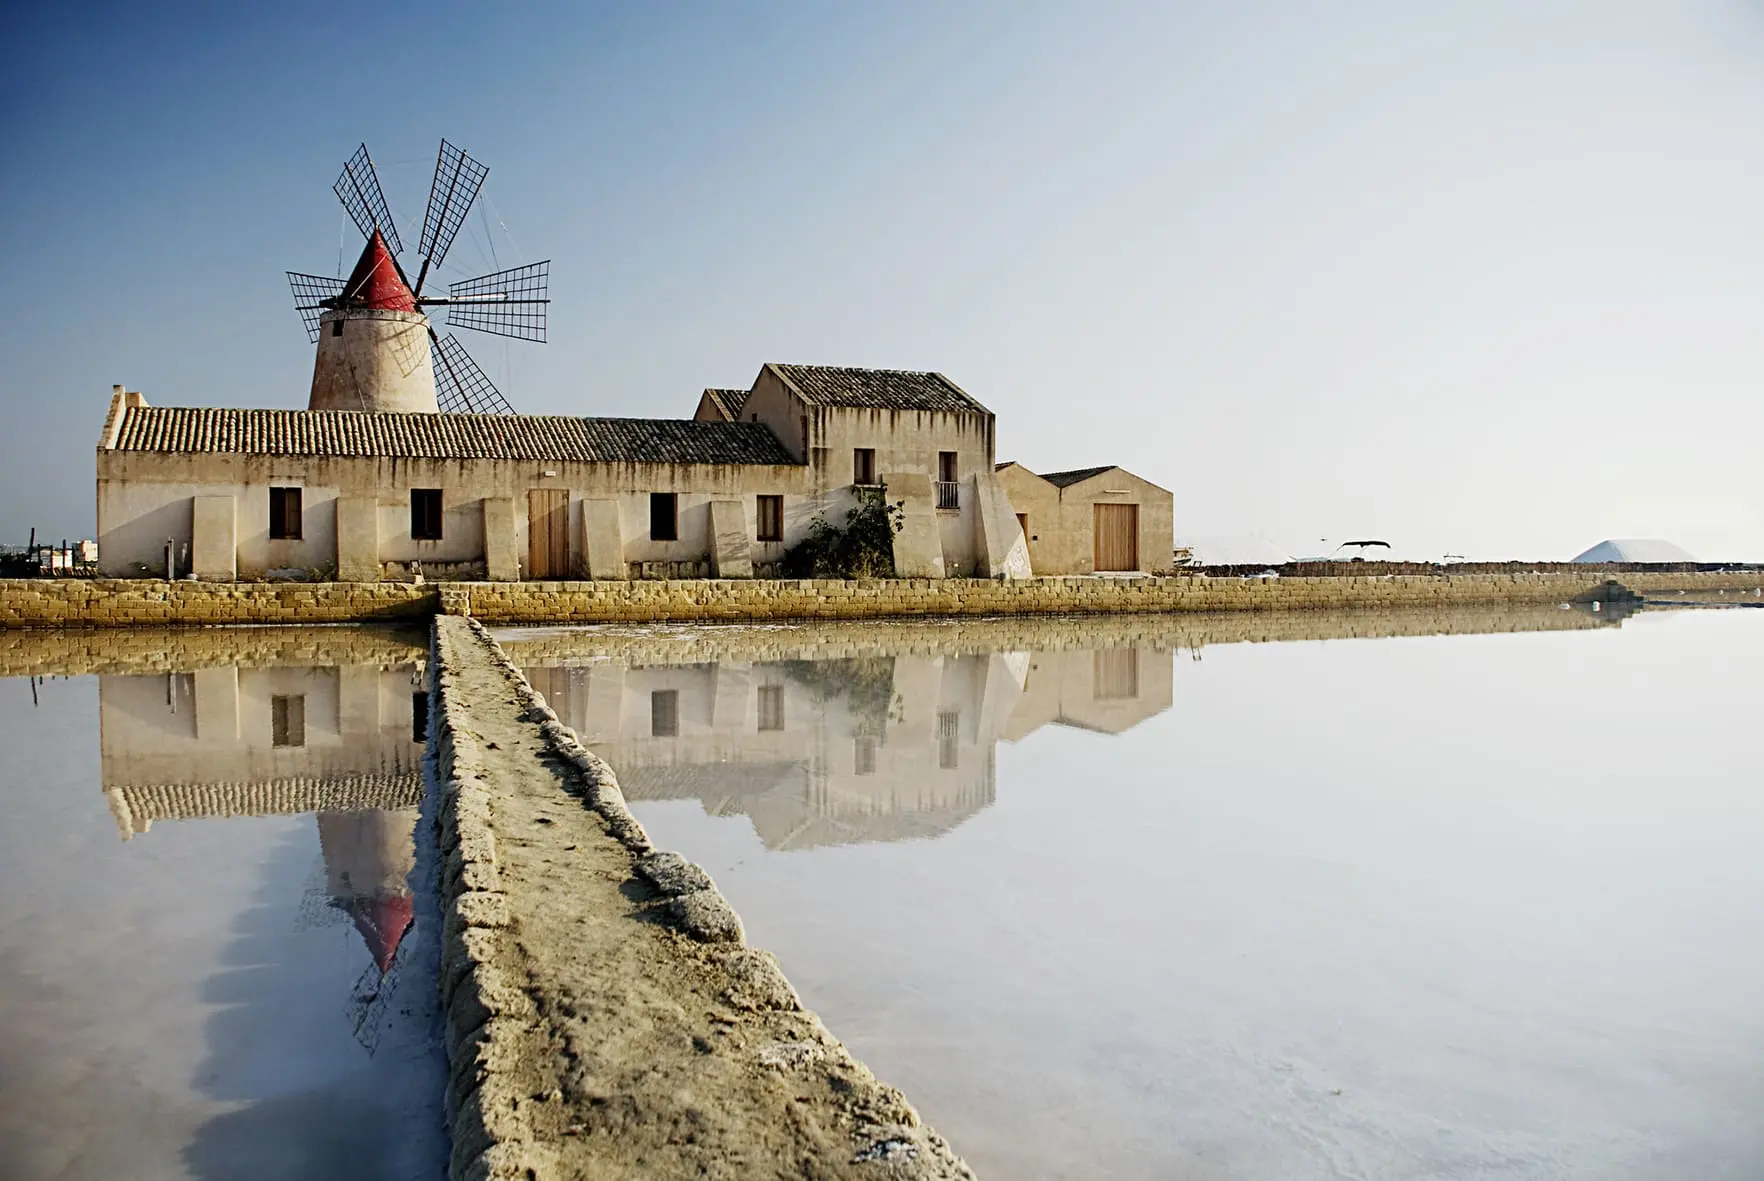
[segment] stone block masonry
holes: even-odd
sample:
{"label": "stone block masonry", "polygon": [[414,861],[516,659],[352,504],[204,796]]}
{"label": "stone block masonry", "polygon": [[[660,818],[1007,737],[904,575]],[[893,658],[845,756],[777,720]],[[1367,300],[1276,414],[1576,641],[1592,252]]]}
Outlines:
{"label": "stone block masonry", "polygon": [[438,781],[443,928],[441,990],[448,1058],[453,1178],[674,1177],[972,1180],[973,1174],[897,1092],[877,1081],[802,1004],[770,955],[746,946],[740,921],[704,870],[671,853],[657,851],[626,807],[611,768],[582,748],[476,621],[443,616],[434,620],[432,748]]}
{"label": "stone block masonry", "polygon": [[[714,580],[434,583],[423,585],[381,582],[247,583],[134,580],[0,580],[0,628],[181,626],[218,624],[333,623],[425,618],[436,613],[469,614],[488,623],[732,622],[780,620],[1298,610],[1433,610],[1465,605],[1562,603],[1601,585],[1611,574],[1590,572],[1253,579],[1196,577],[1079,577],[1012,580],[940,579],[858,580]],[[1646,596],[1681,592],[1706,597],[1764,593],[1764,571],[1713,573],[1623,573],[1623,584]]]}

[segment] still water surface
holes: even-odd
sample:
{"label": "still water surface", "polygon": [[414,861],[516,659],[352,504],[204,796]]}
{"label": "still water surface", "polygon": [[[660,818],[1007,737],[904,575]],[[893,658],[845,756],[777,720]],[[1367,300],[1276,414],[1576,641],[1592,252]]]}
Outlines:
{"label": "still water surface", "polygon": [[[38,1178],[435,1178],[445,1175],[446,1143],[440,1117],[445,1065],[436,1047],[430,858],[418,839],[423,773],[412,717],[423,638],[286,630],[264,651],[252,632],[210,632],[206,648],[187,633],[177,640],[190,658],[166,663],[123,636],[115,645],[142,651],[136,660],[106,657],[105,675],[0,680],[1,798],[0,855],[0,1177]],[[81,661],[50,661],[48,667],[77,672]]]}
{"label": "still water surface", "polygon": [[1027,632],[980,652],[961,638],[818,648],[811,629],[759,631],[746,649],[726,633],[507,632],[504,645],[586,741],[609,757],[651,837],[705,864],[743,915],[751,942],[775,952],[806,1001],[882,1078],[900,1087],[986,1178],[1755,1178],[1764,1175],[1764,794],[1758,771],[1757,670],[1764,665],[1764,611],[1646,612],[1615,628],[1566,612],[1539,633],[1203,646],[1094,636]]}

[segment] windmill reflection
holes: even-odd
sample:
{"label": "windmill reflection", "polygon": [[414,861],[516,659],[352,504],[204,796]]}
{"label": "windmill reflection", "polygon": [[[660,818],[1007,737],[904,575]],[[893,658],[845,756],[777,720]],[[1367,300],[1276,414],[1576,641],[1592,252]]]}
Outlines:
{"label": "windmill reflection", "polygon": [[333,667],[208,668],[151,675],[104,675],[98,678],[102,785],[123,840],[149,833],[156,822],[301,813],[315,814],[322,859],[323,906],[301,908],[305,926],[334,920],[352,922],[373,961],[355,990],[358,1003],[384,997],[380,979],[392,971],[402,941],[414,918],[408,878],[414,862],[413,835],[423,788],[421,763],[428,715],[417,648],[410,663]]}
{"label": "windmill reflection", "polygon": [[577,735],[612,764],[632,800],[699,799],[708,814],[747,816],[767,849],[790,850],[822,845],[929,838],[948,832],[992,803],[996,792],[996,745],[1056,724],[1115,734],[1171,707],[1173,666],[1170,648],[1120,647],[1069,651],[924,654],[913,652],[820,659],[596,662],[582,666],[529,664],[523,671]]}

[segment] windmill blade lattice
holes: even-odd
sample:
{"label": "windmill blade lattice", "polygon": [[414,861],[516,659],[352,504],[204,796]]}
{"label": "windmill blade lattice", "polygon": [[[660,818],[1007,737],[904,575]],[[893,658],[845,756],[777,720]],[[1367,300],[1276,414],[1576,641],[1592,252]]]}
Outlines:
{"label": "windmill blade lattice", "polygon": [[438,406],[442,413],[497,414],[515,414],[514,409],[455,337],[450,334],[443,337],[430,332]]}
{"label": "windmill blade lattice", "polygon": [[342,293],[345,283],[345,279],[293,272],[287,272],[296,307],[308,331],[310,343],[317,344],[320,333],[320,317],[329,306],[327,301],[335,300]]}
{"label": "windmill blade lattice", "polygon": [[374,228],[378,227],[394,254],[401,253],[403,248],[378,179],[364,142],[349,160],[334,187],[334,191],[349,213],[364,238],[371,238]]}
{"label": "windmill blade lattice", "polygon": [[549,259],[450,284],[447,299],[447,322],[450,327],[462,327],[510,338],[545,343],[547,324]]}
{"label": "windmill blade lattice", "polygon": [[424,271],[443,262],[487,176],[489,169],[443,138],[438,154],[436,169],[417,254],[424,260]]}

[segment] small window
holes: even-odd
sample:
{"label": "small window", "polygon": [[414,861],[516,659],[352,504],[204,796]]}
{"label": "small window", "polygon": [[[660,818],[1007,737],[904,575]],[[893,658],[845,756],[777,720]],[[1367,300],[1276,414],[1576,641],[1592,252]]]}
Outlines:
{"label": "small window", "polygon": [[650,499],[650,536],[652,540],[665,541],[673,541],[678,539],[677,509],[677,493],[652,493]]}
{"label": "small window", "polygon": [[303,747],[305,743],[304,720],[304,696],[287,696],[277,695],[271,697],[272,747]]}
{"label": "small window", "polygon": [[412,539],[438,541],[443,538],[442,515],[442,491],[438,489],[412,489],[411,494],[411,520],[410,531]]}
{"label": "small window", "polygon": [[810,441],[809,428],[809,420],[806,415],[800,416],[799,421],[803,453],[806,459],[808,454]]}
{"label": "small window", "polygon": [[679,732],[678,690],[660,690],[651,692],[651,734],[655,737],[676,737]]}
{"label": "small window", "polygon": [[272,487],[270,491],[269,536],[271,540],[300,540],[303,535],[302,490],[296,487]]}
{"label": "small window", "polygon": [[331,336],[340,338],[343,334],[343,323],[342,319],[338,319],[331,322]]}
{"label": "small window", "polygon": [[958,765],[958,744],[960,717],[959,711],[942,711],[937,714],[936,725],[938,744],[938,764],[941,769],[956,769]]}
{"label": "small window", "polygon": [[428,736],[429,714],[429,694],[425,691],[412,693],[412,741],[418,743],[426,742]]}
{"label": "small window", "polygon": [[757,500],[757,540],[764,542],[778,542],[783,540],[783,497],[779,495],[758,495]]}
{"label": "small window", "polygon": [[941,451],[938,458],[938,479],[943,482],[954,482],[958,481],[957,452]]}
{"label": "small window", "polygon": [[784,689],[782,685],[764,685],[758,689],[758,731],[784,731]]}
{"label": "small window", "polygon": [[856,448],[854,452],[854,485],[867,486],[876,485],[876,454],[874,448]]}
{"label": "small window", "polygon": [[861,776],[874,774],[876,769],[876,739],[869,737],[859,737],[854,739],[854,773]]}

